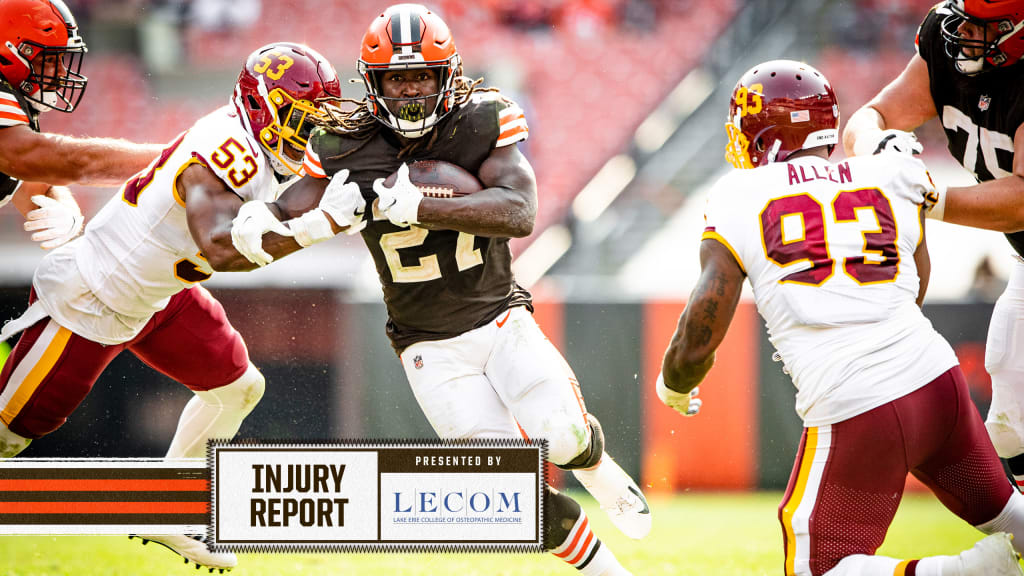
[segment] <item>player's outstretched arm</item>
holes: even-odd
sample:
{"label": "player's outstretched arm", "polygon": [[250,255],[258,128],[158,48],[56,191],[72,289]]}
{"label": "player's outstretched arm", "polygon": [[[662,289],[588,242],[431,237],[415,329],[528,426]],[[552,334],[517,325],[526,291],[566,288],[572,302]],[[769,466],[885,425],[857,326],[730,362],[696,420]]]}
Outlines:
{"label": "player's outstretched arm", "polygon": [[1003,177],[969,186],[961,187],[951,187],[946,189],[936,208],[929,213],[929,217],[957,224],[1007,233],[1024,230],[1024,123],[1017,128],[1014,137],[1014,149],[1013,172]]}
{"label": "player's outstretched arm", "polygon": [[[208,168],[199,164],[193,164],[182,173],[176,184],[178,194],[185,203],[189,230],[194,240],[211,266],[216,271],[245,271],[255,269],[257,265],[238,252],[233,245],[231,236],[232,222],[244,202]],[[265,241],[280,257],[302,248],[291,238],[269,234]]]}
{"label": "player's outstretched arm", "polygon": [[673,391],[685,394],[694,389],[704,378],[714,363],[715,353],[725,336],[739,301],[745,274],[729,250],[717,240],[705,239],[701,244],[700,254],[702,269],[700,278],[692,293],[664,356],[662,370],[665,385]]}
{"label": "player's outstretched arm", "polygon": [[[850,156],[873,153],[882,131],[889,129],[911,131],[936,115],[936,111],[929,87],[929,73],[925,62],[916,52],[904,70],[869,102],[855,112],[848,121],[843,131],[843,144],[846,155]],[[856,146],[857,141],[862,141],[862,145]]]}
{"label": "player's outstretched arm", "polygon": [[532,233],[537,209],[537,191],[536,178],[531,165],[514,144],[494,149],[479,169],[478,177],[485,188],[479,192],[458,198],[444,199],[422,198],[417,215],[420,227],[431,229],[442,229],[455,230],[479,236],[509,238],[524,237]]}
{"label": "player's outstretched arm", "polygon": [[140,144],[117,139],[103,138],[78,138],[61,135],[35,132],[26,125],[17,125],[0,129],[0,171],[20,180],[60,185],[77,184],[103,186],[114,186],[119,185],[145,168],[161,152],[162,144]]}

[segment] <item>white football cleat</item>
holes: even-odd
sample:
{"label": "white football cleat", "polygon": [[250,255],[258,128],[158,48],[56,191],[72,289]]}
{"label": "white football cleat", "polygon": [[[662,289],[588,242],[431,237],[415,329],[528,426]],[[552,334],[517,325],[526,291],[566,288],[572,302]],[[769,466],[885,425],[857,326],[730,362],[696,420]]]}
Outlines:
{"label": "white football cleat", "polygon": [[1012,545],[1013,535],[999,531],[977,542],[971,549],[966,550],[959,555],[961,573],[965,576],[981,575],[988,576],[1020,576],[1024,575],[1019,562],[1020,557]]}
{"label": "white football cleat", "polygon": [[173,534],[171,535],[129,535],[129,539],[134,538],[141,538],[143,545],[153,542],[165,547],[181,556],[186,564],[190,562],[195,563],[196,570],[202,567],[208,568],[211,573],[216,569],[222,573],[230,570],[237,565],[237,558],[235,554],[230,552],[212,552],[207,547],[205,536],[197,535],[189,535]]}
{"label": "white football cleat", "polygon": [[608,454],[604,453],[600,462],[596,468],[589,470],[573,470],[574,476],[595,499],[608,516],[612,523],[624,534],[633,539],[642,539],[651,531],[652,519],[649,506],[643,494],[635,482],[630,477]]}

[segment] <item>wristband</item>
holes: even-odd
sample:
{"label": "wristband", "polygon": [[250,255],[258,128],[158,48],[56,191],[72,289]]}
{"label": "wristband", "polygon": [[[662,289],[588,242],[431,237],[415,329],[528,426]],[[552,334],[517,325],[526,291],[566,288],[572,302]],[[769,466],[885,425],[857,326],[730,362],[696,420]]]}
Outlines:
{"label": "wristband", "polygon": [[285,223],[292,231],[296,242],[304,248],[333,237],[335,235],[327,216],[322,209],[314,208],[293,219],[289,220]]}
{"label": "wristband", "polygon": [[942,221],[944,218],[944,212],[948,190],[945,186],[936,186],[934,193],[937,198],[934,203],[930,206],[926,212],[926,218]]}

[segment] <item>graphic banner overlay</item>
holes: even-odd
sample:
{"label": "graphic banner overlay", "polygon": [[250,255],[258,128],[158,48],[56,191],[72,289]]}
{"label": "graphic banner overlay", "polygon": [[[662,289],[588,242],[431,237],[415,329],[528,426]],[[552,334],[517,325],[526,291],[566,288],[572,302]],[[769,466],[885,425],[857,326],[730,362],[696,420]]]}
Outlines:
{"label": "graphic banner overlay", "polygon": [[489,442],[428,442],[404,443],[342,442],[316,445],[292,443],[210,443],[209,464],[212,474],[211,500],[213,512],[208,535],[214,549],[243,552],[376,551],[542,551],[543,456],[544,444],[494,440]]}
{"label": "graphic banner overlay", "polygon": [[94,459],[17,459],[0,462],[0,534],[57,534],[200,533],[207,528],[209,517],[210,474],[202,460],[171,461],[139,459]]}

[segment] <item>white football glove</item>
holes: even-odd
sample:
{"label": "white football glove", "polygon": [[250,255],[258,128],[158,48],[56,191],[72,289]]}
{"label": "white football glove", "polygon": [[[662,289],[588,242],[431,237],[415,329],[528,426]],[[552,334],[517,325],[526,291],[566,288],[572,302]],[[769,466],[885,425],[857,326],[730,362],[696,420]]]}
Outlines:
{"label": "white football glove", "polygon": [[35,231],[31,236],[32,241],[40,242],[41,248],[48,250],[63,245],[78,235],[83,229],[84,218],[76,204],[62,202],[44,195],[33,195],[31,199],[39,208],[28,212],[24,227],[25,231]]}
{"label": "white football glove", "polygon": [[913,132],[891,129],[887,129],[864,135],[856,140],[854,147],[855,156],[878,154],[882,152],[895,152],[910,155],[917,155],[923,151],[923,147]]}
{"label": "white football glove", "polygon": [[418,208],[424,196],[418,187],[410,182],[408,165],[404,164],[398,169],[395,184],[389,188],[385,186],[383,177],[374,181],[373,188],[374,192],[378,195],[379,201],[378,207],[392,223],[398,226],[407,226],[418,223]]}
{"label": "white football glove", "polygon": [[282,236],[293,236],[292,231],[275,217],[270,211],[266,203],[260,200],[252,200],[242,204],[236,216],[232,221],[231,237],[234,248],[249,261],[261,267],[265,266],[274,260],[273,256],[265,251],[262,246],[263,235],[268,231],[272,231]]}
{"label": "white football glove", "polygon": [[667,387],[664,382],[663,374],[659,373],[656,384],[656,391],[659,398],[664,404],[680,413],[684,416],[689,417],[697,415],[702,407],[702,400],[696,397],[700,391],[698,386],[688,393],[681,393]]}
{"label": "white football glove", "polygon": [[331,217],[338,226],[347,227],[345,234],[354,234],[365,228],[366,222],[363,218],[366,207],[366,203],[356,182],[347,182],[349,172],[346,168],[332,176],[318,206],[287,222],[294,234],[295,240],[304,247],[329,239],[335,235],[327,216]]}
{"label": "white football glove", "polygon": [[345,169],[335,174],[332,178],[318,206],[331,217],[338,226],[347,227],[346,234],[353,234],[360,231],[366,227],[364,216],[366,209],[366,202],[357,183],[347,181],[349,171]]}

